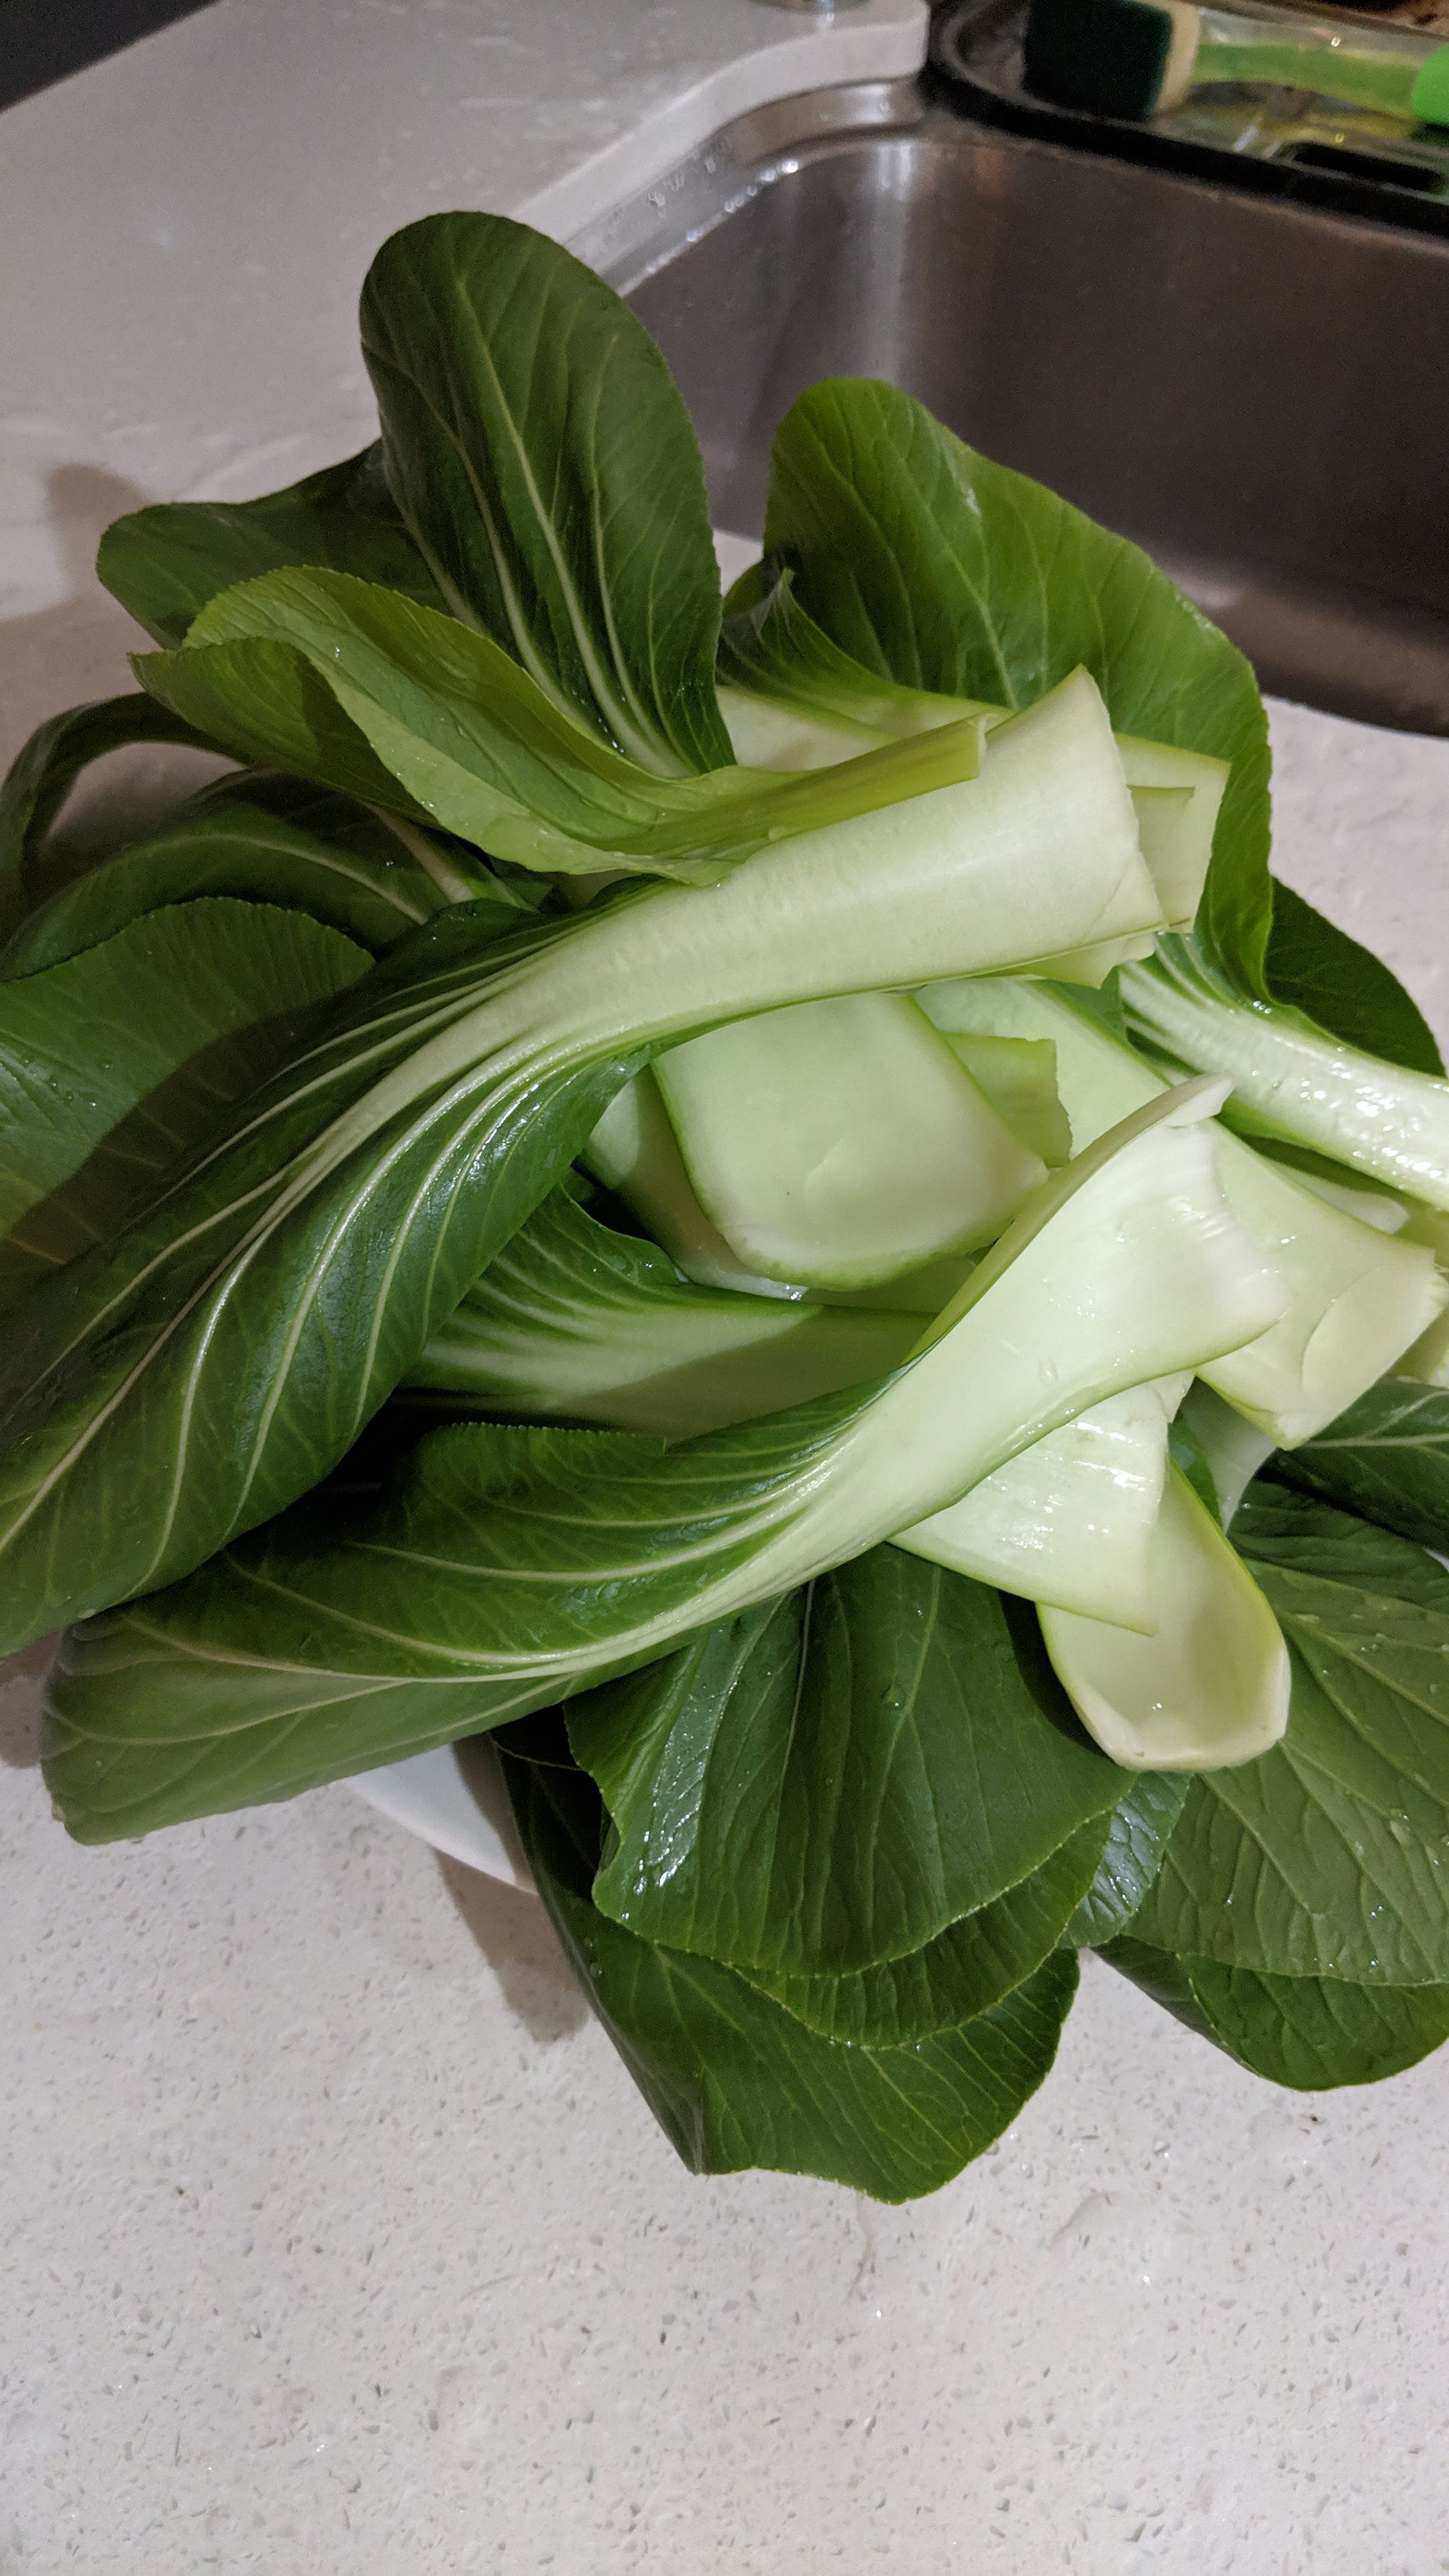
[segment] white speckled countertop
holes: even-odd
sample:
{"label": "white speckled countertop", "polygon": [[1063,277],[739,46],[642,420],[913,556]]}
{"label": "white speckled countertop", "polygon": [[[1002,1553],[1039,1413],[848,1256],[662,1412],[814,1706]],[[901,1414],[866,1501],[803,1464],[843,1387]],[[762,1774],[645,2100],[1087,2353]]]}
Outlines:
{"label": "white speckled countertop", "polygon": [[[825,2576],[1048,2576],[1432,2576],[1449,2567],[1444,2219],[1449,2173],[1449,2056],[1372,2093],[1293,2097],[1254,2084],[1091,1961],[1054,2077],[995,2152],[932,2201],[900,2212],[775,2176],[701,2184],[681,2171],[574,1988],[537,1902],[441,1862],[340,1789],[108,1851],[79,1851],[50,1823],[33,1756],[38,1652],[0,1681],[0,1942],[7,1988],[0,2252],[0,2576],[535,2576]],[[761,95],[814,83],[829,42],[841,76],[904,68],[919,32],[908,0],[869,0],[824,36],[748,1],[305,0],[225,0],[218,7],[1,119],[0,757],[53,705],[124,683],[125,619],[90,593],[88,551],[103,520],[142,497],[276,485],[368,434],[351,314],[364,258],[391,225],[441,201],[555,209],[563,232]],[[1449,749],[1277,706],[1280,869],[1393,960],[1449,1035],[1442,892]],[[221,61],[270,69],[226,82],[222,154],[213,87]]]}

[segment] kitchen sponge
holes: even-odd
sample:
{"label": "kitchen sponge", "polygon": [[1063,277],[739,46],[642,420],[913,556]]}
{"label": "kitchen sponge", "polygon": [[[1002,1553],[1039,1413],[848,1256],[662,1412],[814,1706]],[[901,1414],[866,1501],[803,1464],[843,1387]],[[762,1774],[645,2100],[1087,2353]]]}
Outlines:
{"label": "kitchen sponge", "polygon": [[1022,46],[1027,87],[1042,99],[1091,113],[1136,121],[1180,107],[1195,87],[1226,82],[1301,89],[1406,121],[1449,126],[1449,46],[1431,47],[1415,31],[1330,24],[1285,12],[1244,17],[1178,0],[1031,0]]}
{"label": "kitchen sponge", "polygon": [[1045,100],[1098,114],[1139,120],[1181,105],[1190,87],[1200,36],[1199,11],[1185,0],[1032,0],[1023,41],[1024,70],[1028,89]]}

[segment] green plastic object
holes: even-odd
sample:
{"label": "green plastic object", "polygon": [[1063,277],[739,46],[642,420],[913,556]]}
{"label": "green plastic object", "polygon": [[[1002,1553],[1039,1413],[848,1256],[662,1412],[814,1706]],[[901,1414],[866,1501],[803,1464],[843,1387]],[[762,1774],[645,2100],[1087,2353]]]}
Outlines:
{"label": "green plastic object", "polygon": [[1449,127],[1449,44],[1439,47],[1426,59],[1415,80],[1410,101],[1412,113],[1422,122]]}

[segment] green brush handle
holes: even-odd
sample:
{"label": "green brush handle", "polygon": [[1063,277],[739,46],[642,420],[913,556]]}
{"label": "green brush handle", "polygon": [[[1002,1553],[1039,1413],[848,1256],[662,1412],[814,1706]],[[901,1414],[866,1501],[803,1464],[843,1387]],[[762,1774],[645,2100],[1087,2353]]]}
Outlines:
{"label": "green brush handle", "polygon": [[1315,22],[1306,23],[1301,35],[1281,24],[1267,24],[1204,9],[1192,85],[1225,81],[1291,86],[1403,118],[1449,124],[1449,46],[1438,47],[1427,55],[1384,34],[1334,28]]}

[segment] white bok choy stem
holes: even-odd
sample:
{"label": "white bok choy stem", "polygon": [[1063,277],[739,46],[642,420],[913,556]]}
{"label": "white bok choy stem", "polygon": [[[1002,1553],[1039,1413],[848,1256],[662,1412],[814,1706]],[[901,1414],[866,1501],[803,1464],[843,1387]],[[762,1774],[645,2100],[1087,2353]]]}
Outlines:
{"label": "white bok choy stem", "polygon": [[[811,700],[811,672],[802,664],[793,675],[796,693],[785,699],[736,683],[719,685],[717,695],[737,760],[745,766],[790,772],[826,768],[888,743],[970,719],[980,719],[987,737],[1009,719],[1009,709],[885,684],[830,647],[832,660],[854,671],[853,712]],[[1210,861],[1214,832],[1230,770],[1226,760],[1120,733],[1115,738],[1124,776],[1132,793],[1144,858],[1157,886],[1167,928],[1186,931],[1195,917]]]}
{"label": "white bok choy stem", "polygon": [[698,1201],[747,1269],[781,1281],[835,1289],[871,1288],[951,1252],[973,1251],[998,1236],[1047,1167],[1010,1127],[921,1011],[903,994],[869,993],[824,1000],[729,1023],[656,1058],[653,1070]]}
{"label": "white bok choy stem", "polygon": [[1083,1723],[1103,1750],[1126,1769],[1201,1771],[1236,1766],[1264,1754],[1282,1738],[1288,1719],[1291,1679],[1288,1650],[1272,1611],[1242,1560],[1181,1472],[1170,1467],[1151,1545],[1150,1592],[1156,1616],[1153,1634],[1144,1635],[1072,1612],[1043,1607],[1038,1614],[1049,1658]]}
{"label": "white bok choy stem", "polygon": [[296,1790],[475,1731],[661,1655],[675,1639],[806,1581],[939,1508],[1089,1404],[1263,1328],[1282,1302],[1279,1280],[1231,1216],[1218,1185],[1210,1119],[1222,1087],[1209,1082],[1163,1097],[1046,1184],[900,1371],[882,1383],[667,1450],[621,1435],[453,1427],[422,1442],[397,1490],[368,1516],[341,1516],[333,1532],[310,1504],[228,1549],[183,1583],[73,1630],[57,1668],[47,1725],[47,1780],[72,1832],[96,1840]]}
{"label": "white bok choy stem", "polygon": [[[1377,1380],[1428,1327],[1447,1300],[1430,1252],[1385,1234],[1321,1199],[1284,1168],[1224,1131],[1220,1146],[1223,1187],[1242,1223],[1281,1270],[1292,1296],[1284,1318],[1256,1343],[1198,1371],[1278,1445],[1290,1446],[1312,1437]],[[920,992],[922,1006],[939,1028],[1053,1039],[1056,1046],[1058,1086],[1078,1148],[1156,1094],[1161,1077],[1099,1022],[1033,978],[944,981]]]}
{"label": "white bok choy stem", "polygon": [[1168,1426],[1191,1380],[1181,1372],[1110,1397],[1012,1458],[946,1509],[895,1535],[896,1546],[1027,1599],[1148,1632],[1157,1614],[1150,1583],[1150,1553],[1168,1465]]}
{"label": "white bok choy stem", "polygon": [[1184,943],[1173,940],[1122,980],[1122,999],[1132,1033],[1171,1067],[1225,1071],[1233,1081],[1232,1121],[1244,1129],[1309,1148],[1408,1193],[1440,1211],[1449,1211],[1449,1081],[1386,1063],[1320,1030],[1295,1009],[1244,998],[1207,971]]}
{"label": "white bok choy stem", "polygon": [[651,1067],[617,1091],[577,1157],[587,1171],[613,1191],[646,1225],[657,1242],[692,1282],[785,1301],[805,1297],[805,1285],[764,1278],[750,1271],[699,1205]]}

